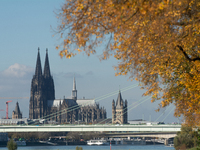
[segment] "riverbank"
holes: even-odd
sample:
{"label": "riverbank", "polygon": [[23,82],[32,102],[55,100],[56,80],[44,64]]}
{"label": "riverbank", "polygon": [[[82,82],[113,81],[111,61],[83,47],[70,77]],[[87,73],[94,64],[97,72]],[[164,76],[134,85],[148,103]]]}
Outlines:
{"label": "riverbank", "polygon": [[[163,145],[112,145],[111,148],[113,150],[174,150],[174,148],[172,147],[167,147]],[[65,146],[28,146],[18,147],[18,149],[16,150],[76,150],[76,145],[67,145]],[[94,146],[82,145],[83,150],[110,150],[110,146],[109,145],[105,146]],[[7,148],[5,147],[0,147],[0,150],[7,150]]]}
{"label": "riverbank", "polygon": [[[26,145],[17,145],[20,146],[57,146],[74,145],[79,146],[79,145],[83,146],[81,145],[87,145],[87,141],[26,141]],[[134,140],[126,141],[128,140],[124,141],[116,141],[112,140],[111,143],[111,145],[120,145],[118,146],[123,145],[163,145],[163,143],[159,143],[154,141],[132,141]],[[5,147],[7,146],[7,142],[3,141],[5,142],[0,142],[0,147]],[[109,141],[108,141],[109,143],[111,142]]]}
{"label": "riverbank", "polygon": [[[174,148],[172,147],[167,147],[163,145],[112,145],[111,148],[113,150],[174,150]],[[76,145],[68,145],[64,146],[30,146],[18,147],[17,150],[76,150]],[[110,150],[110,146],[92,146],[84,145],[80,147],[84,148],[82,149],[85,150]],[[5,147],[0,147],[0,150],[9,150]]]}

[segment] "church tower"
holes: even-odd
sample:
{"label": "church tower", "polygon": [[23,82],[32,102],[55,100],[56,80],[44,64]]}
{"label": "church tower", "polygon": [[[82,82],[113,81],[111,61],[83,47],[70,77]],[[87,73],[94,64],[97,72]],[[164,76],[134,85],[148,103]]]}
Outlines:
{"label": "church tower", "polygon": [[42,117],[43,115],[43,109],[44,93],[43,94],[44,85],[42,71],[40,56],[39,48],[38,47],[38,52],[36,64],[35,75],[33,77],[31,85],[31,93],[29,107],[29,118],[32,119],[37,119]]}
{"label": "church tower", "polygon": [[126,124],[128,122],[127,119],[127,100],[125,100],[125,105],[123,100],[121,94],[121,93],[119,90],[118,97],[116,102],[116,106],[115,107],[115,103],[113,99],[112,106],[112,124]]}
{"label": "church tower", "polygon": [[112,124],[115,120],[116,118],[116,115],[115,117],[116,113],[115,102],[113,98],[112,105]]}
{"label": "church tower", "polygon": [[12,119],[22,119],[22,114],[19,107],[19,103],[17,101],[15,109],[12,114]]}
{"label": "church tower", "polygon": [[72,99],[77,100],[77,96],[76,83],[75,78],[74,76],[73,84],[72,97]]}
{"label": "church tower", "polygon": [[51,77],[49,62],[48,53],[48,49],[46,49],[46,55],[45,60],[44,71],[43,75],[44,81],[44,93],[45,97],[44,102],[44,116],[48,115],[47,114],[47,100],[54,100],[55,98],[55,94],[54,83],[52,75]]}
{"label": "church tower", "polygon": [[48,57],[48,51],[46,51],[45,65],[44,68],[44,74],[42,74],[42,70],[40,56],[39,48],[38,47],[38,52],[36,64],[35,74],[33,77],[31,85],[31,90],[29,108],[29,118],[32,119],[38,119],[44,117],[47,113],[47,100],[50,100],[55,99],[55,95],[53,79],[50,73],[50,69]]}

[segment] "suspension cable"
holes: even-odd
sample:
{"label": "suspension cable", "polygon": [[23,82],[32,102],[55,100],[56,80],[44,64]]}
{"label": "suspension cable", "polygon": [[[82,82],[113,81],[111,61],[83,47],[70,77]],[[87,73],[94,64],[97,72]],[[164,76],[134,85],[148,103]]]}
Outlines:
{"label": "suspension cable", "polygon": [[162,121],[163,123],[164,121],[169,115],[169,113],[170,115],[173,110],[174,110],[174,106],[170,111],[165,117]]}
{"label": "suspension cable", "polygon": [[[150,99],[150,97],[147,98],[146,97],[142,98],[136,102],[135,102],[128,106],[128,107],[123,109],[124,112],[123,112],[123,114],[120,114],[119,116],[117,116],[117,118],[121,117],[123,115],[129,111],[135,108],[141,104]],[[103,121],[99,122],[99,124],[109,119],[108,118],[103,120]],[[134,105],[135,103],[138,103],[137,105]],[[127,110],[127,108],[130,108],[130,109]],[[134,105],[133,108],[132,105]],[[138,103],[139,101],[140,103]],[[109,121],[108,123],[110,123]],[[141,102],[140,101],[141,101]],[[130,107],[131,107],[131,108]],[[111,120],[112,121],[112,120]]]}
{"label": "suspension cable", "polygon": [[[85,104],[89,104],[91,102],[88,102],[84,103],[84,105],[83,105],[76,106],[78,105],[70,107],[65,109],[63,109],[54,113],[52,113],[43,117],[36,119],[34,120],[47,119],[51,119],[51,118],[65,113],[78,109],[82,107],[84,107]],[[119,91],[116,91],[109,93],[105,95],[101,96],[97,98],[97,101],[100,101],[104,99],[112,96],[117,94],[118,92]],[[122,89],[122,91],[126,91],[136,87],[139,86],[135,84],[130,86],[129,86]],[[74,108],[76,109],[71,109]],[[68,110],[69,109],[71,110]],[[66,110],[68,111],[65,111]]]}
{"label": "suspension cable", "polygon": [[[67,113],[68,112],[70,112],[74,110],[78,109],[82,107],[84,107],[84,105],[80,106],[77,106],[77,105],[69,108],[70,110],[67,111],[64,110],[67,110],[68,108],[67,109],[64,109],[58,112],[57,112],[53,114],[57,114],[56,115],[57,116],[63,114]],[[113,92],[109,95],[110,94],[106,94],[104,98],[101,98],[96,101],[99,101],[112,96],[118,94],[118,91],[115,91],[115,93]],[[126,91],[136,87],[138,86],[133,86],[133,84],[131,88],[130,86],[122,89],[122,91]],[[50,119],[54,117],[56,117],[54,116],[47,118]],[[88,104],[91,102],[87,102],[84,104]],[[61,112],[61,113],[62,114],[58,114],[56,113],[60,113]],[[75,109],[71,109],[73,108],[75,107]],[[65,111],[66,112],[62,112],[62,111]],[[102,95],[101,97],[103,97]]]}
{"label": "suspension cable", "polygon": [[[160,117],[164,114],[164,113],[165,112],[161,113],[159,117],[154,121],[157,122]],[[173,105],[171,105],[164,111],[166,111]]]}

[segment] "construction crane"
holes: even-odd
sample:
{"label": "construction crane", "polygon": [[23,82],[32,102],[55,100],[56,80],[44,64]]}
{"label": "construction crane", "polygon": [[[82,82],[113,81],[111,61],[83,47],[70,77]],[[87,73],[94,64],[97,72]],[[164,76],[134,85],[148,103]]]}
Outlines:
{"label": "construction crane", "polygon": [[6,119],[8,119],[8,103],[13,102],[11,101],[7,101],[6,104]]}
{"label": "construction crane", "polygon": [[[0,97],[0,99],[29,99],[29,97]],[[7,101],[6,104],[6,119],[8,119],[8,103],[13,102],[11,101]],[[5,110],[0,110],[0,111],[4,111]]]}

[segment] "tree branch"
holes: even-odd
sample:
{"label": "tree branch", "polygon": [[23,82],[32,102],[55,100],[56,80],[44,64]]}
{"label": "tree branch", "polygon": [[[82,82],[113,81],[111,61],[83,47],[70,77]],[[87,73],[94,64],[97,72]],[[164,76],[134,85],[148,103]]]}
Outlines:
{"label": "tree branch", "polygon": [[178,47],[181,52],[183,53],[187,60],[188,59],[190,62],[193,61],[199,60],[200,62],[200,57],[190,58],[180,45],[175,46]]}
{"label": "tree branch", "polygon": [[183,21],[177,21],[179,22],[175,21],[171,22],[172,21],[166,22],[170,25],[174,25],[181,26],[185,26],[199,22],[200,22],[200,21],[199,17],[198,19],[187,22]]}
{"label": "tree branch", "polygon": [[135,16],[139,9],[137,8],[136,12],[131,15],[128,19],[124,21],[124,23],[131,19],[134,15]]}

